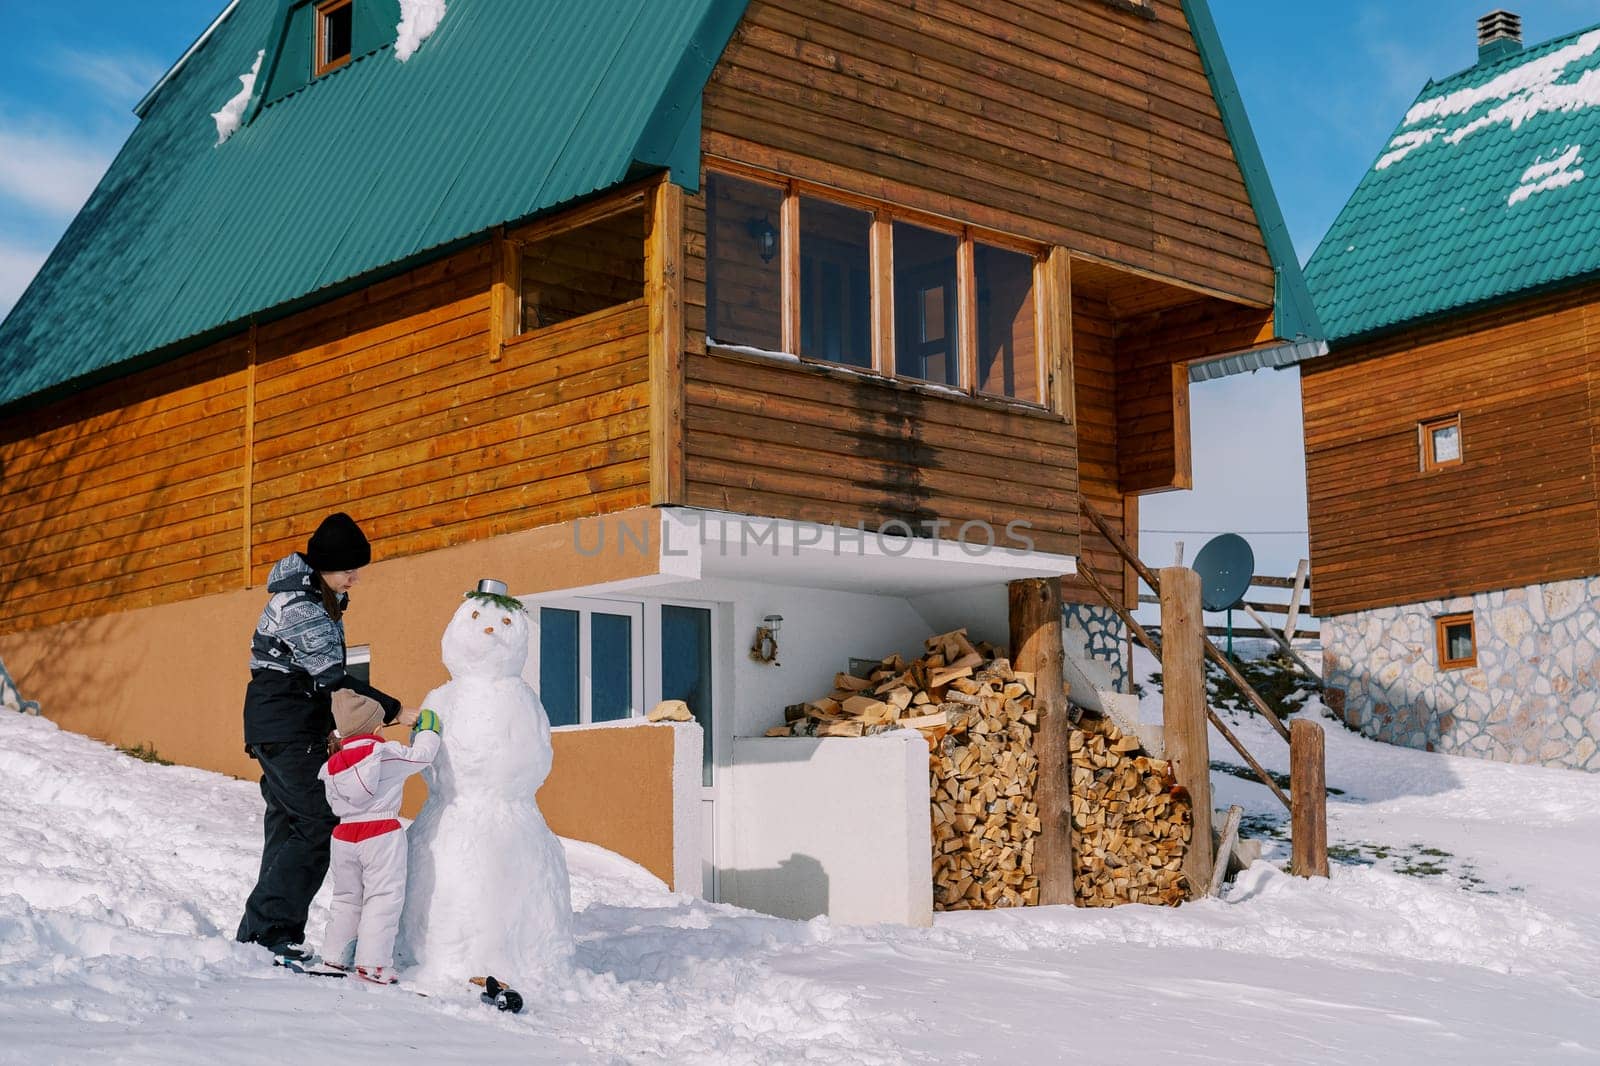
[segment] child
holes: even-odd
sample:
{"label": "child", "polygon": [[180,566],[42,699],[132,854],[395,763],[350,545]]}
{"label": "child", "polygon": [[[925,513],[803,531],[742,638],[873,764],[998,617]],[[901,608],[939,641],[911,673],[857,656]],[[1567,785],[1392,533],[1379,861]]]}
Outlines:
{"label": "child", "polygon": [[375,731],[383,726],[384,709],[375,701],[349,689],[334,692],[332,708],[337,728],[337,746],[320,772],[329,805],[341,821],[332,833],[331,866],[334,882],[331,917],[324,942],[324,962],[373,983],[393,984],[392,954],[405,895],[408,856],[404,832],[397,818],[405,779],[432,763],[440,747],[442,725],[436,713],[423,708],[411,733],[411,747],[384,739]]}

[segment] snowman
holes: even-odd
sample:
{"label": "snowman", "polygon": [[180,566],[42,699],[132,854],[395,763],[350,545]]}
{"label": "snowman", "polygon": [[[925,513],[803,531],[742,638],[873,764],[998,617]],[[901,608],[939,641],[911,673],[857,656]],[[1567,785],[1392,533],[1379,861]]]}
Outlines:
{"label": "snowman", "polygon": [[562,848],[537,807],[536,796],[553,763],[549,723],[535,692],[520,676],[529,649],[529,623],[521,602],[507,596],[503,583],[485,580],[457,609],[442,638],[442,656],[452,680],[428,694],[423,705],[439,713],[444,725],[441,749],[432,766],[423,772],[429,797],[409,832],[408,884],[396,955],[418,983],[443,984],[485,974],[521,984],[565,969],[573,952],[569,877]]}

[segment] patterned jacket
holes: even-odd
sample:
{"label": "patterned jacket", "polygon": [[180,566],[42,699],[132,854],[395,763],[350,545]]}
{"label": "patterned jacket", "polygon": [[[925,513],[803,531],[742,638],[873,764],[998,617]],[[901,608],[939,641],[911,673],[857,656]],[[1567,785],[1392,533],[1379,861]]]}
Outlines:
{"label": "patterned jacket", "polygon": [[[267,590],[270,595],[252,639],[250,665],[252,678],[244,702],[245,745],[297,741],[321,741],[334,728],[329,699],[334,689],[351,688],[378,701],[384,708],[386,722],[392,722],[401,710],[400,701],[346,674],[344,625],[331,617],[324,606],[314,571],[299,552],[280,560],[270,572]],[[341,609],[348,597],[340,596]]]}

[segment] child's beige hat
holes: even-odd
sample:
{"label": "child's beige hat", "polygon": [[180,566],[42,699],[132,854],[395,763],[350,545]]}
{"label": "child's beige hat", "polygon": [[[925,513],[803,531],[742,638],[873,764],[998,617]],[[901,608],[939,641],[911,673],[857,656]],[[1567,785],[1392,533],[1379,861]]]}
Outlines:
{"label": "child's beige hat", "polygon": [[353,690],[341,689],[332,693],[332,710],[338,734],[345,738],[378,730],[384,724],[384,710],[378,702]]}

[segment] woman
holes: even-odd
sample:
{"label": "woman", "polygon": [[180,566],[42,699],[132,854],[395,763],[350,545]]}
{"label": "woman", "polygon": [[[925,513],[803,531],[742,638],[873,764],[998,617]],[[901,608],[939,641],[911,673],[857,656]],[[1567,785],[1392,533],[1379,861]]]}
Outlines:
{"label": "woman", "polygon": [[270,597],[252,638],[251,675],[244,702],[244,738],[247,752],[261,767],[260,789],[266,802],[263,855],[257,881],[236,935],[238,941],[264,944],[276,954],[301,958],[309,905],[328,869],[331,833],[338,820],[329,808],[318,772],[327,756],[327,739],[334,726],[330,700],[334,691],[348,688],[376,700],[383,707],[384,723],[413,724],[416,712],[404,711],[399,701],[346,674],[343,614],[361,569],[371,561],[370,545],[353,519],[341,512],[326,517],[311,537],[305,551],[281,559],[271,570],[267,587]]}

